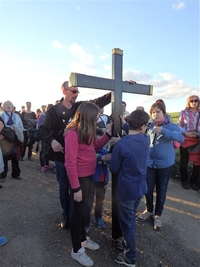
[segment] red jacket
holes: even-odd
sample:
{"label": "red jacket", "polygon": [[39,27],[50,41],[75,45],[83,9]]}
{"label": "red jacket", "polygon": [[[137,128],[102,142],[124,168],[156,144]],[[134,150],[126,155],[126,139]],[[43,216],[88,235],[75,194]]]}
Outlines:
{"label": "red jacket", "polygon": [[194,163],[195,166],[199,166],[200,164],[200,140],[199,138],[195,138],[187,137],[186,135],[184,142],[182,143],[182,147],[184,148],[188,148],[189,156],[189,160]]}

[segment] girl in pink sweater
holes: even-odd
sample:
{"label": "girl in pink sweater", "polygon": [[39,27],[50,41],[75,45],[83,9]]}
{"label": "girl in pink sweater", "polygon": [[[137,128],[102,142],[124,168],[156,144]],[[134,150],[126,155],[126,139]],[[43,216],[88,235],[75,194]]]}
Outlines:
{"label": "girl in pink sweater", "polygon": [[109,141],[111,137],[109,133],[104,134],[100,140],[96,140],[96,125],[99,115],[100,110],[98,106],[91,102],[84,102],[79,106],[71,123],[67,126],[67,130],[65,136],[65,164],[71,187],[73,198],[73,205],[72,214],[70,220],[70,227],[72,243],[73,248],[71,253],[71,257],[82,265],[85,266],[93,266],[93,260],[85,254],[85,247],[94,250],[99,249],[99,245],[86,236],[85,229],[85,210],[88,197],[93,186],[93,174],[95,173],[96,161],[96,155],[95,151],[100,149]]}

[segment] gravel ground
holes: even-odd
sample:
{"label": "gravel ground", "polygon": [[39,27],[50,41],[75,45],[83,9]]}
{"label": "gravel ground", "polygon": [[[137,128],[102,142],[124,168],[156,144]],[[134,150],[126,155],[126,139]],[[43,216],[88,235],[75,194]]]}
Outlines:
{"label": "gravel ground", "polygon": [[[0,235],[8,237],[8,243],[4,246],[0,246],[0,266],[5,267],[74,267],[81,266],[70,258],[71,243],[69,230],[62,230],[59,225],[61,217],[61,211],[58,196],[58,185],[54,174],[50,173],[41,173],[38,160],[38,155],[35,154],[32,162],[25,160],[20,164],[23,179],[19,181],[11,178],[9,173],[3,186],[0,190]],[[178,179],[171,179],[169,183],[167,198],[163,215],[163,226],[162,230],[158,231],[153,230],[152,221],[142,222],[137,222],[137,248],[138,256],[137,267],[178,267],[199,266],[200,256],[200,193],[190,190],[183,190]],[[121,266],[112,260],[112,253],[117,251],[111,239],[111,202],[110,198],[111,192],[110,187],[108,187],[104,213],[104,218],[107,227],[104,231],[98,230],[92,222],[90,226],[89,237],[100,244],[100,250],[93,252],[88,250],[88,254],[95,262],[95,267],[110,267]],[[144,207],[144,198],[139,207],[139,211],[143,211]]]}

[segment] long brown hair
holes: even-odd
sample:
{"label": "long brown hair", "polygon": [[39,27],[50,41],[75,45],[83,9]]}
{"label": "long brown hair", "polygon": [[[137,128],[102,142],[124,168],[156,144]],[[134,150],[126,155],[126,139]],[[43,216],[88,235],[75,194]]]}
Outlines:
{"label": "long brown hair", "polygon": [[72,120],[69,125],[66,126],[67,130],[72,129],[76,130],[78,135],[78,139],[79,143],[81,143],[90,144],[96,140],[96,126],[98,115],[100,111],[100,108],[95,104],[93,102],[85,101],[78,108]]}

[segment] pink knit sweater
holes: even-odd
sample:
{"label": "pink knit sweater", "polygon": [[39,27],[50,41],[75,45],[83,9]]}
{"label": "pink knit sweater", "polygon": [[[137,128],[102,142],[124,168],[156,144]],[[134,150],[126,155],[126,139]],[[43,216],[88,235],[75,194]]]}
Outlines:
{"label": "pink knit sweater", "polygon": [[80,185],[78,177],[84,177],[92,175],[95,173],[96,161],[96,155],[95,150],[98,150],[102,148],[110,139],[110,137],[106,134],[103,135],[101,139],[97,140],[93,143],[89,145],[79,143],[78,140],[78,136],[76,131],[72,130],[68,130],[65,136],[65,165],[69,179],[72,190],[80,187]]}

